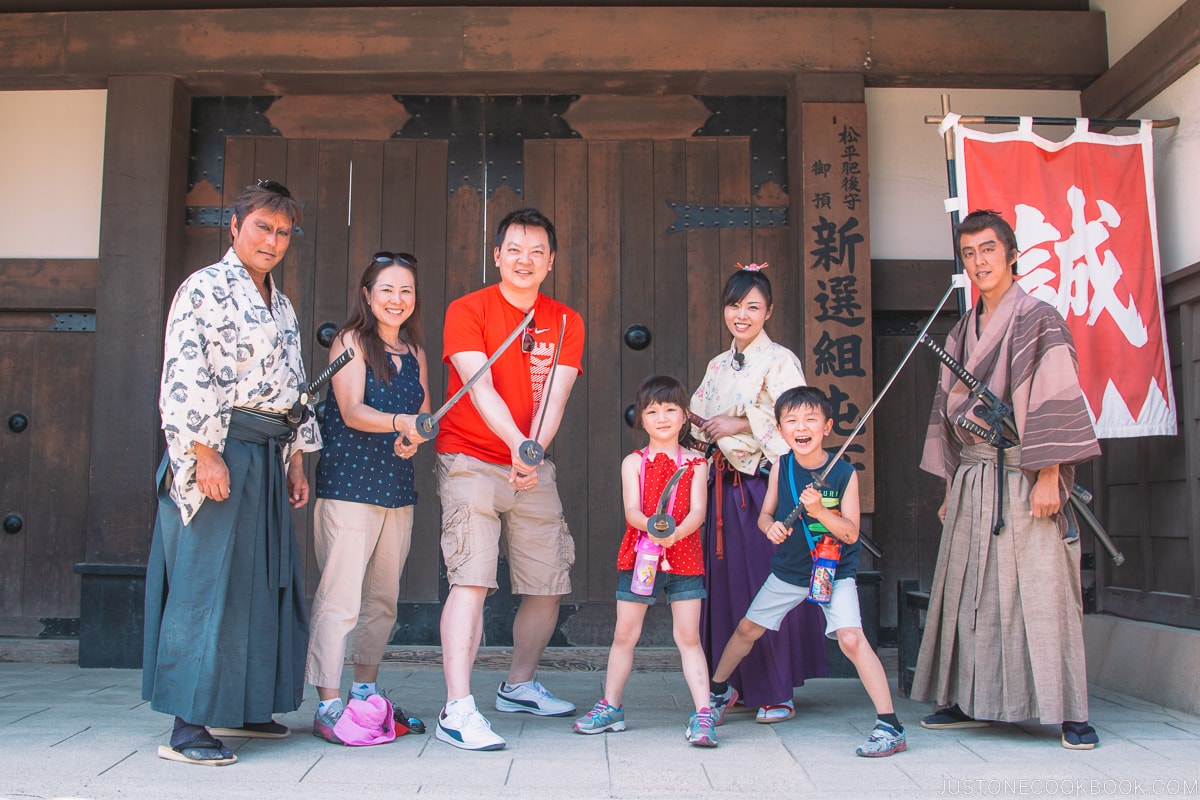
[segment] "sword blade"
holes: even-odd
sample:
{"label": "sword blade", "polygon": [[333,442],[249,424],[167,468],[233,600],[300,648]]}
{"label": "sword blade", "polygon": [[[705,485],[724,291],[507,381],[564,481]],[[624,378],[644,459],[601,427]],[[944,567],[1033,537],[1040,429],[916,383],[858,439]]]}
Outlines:
{"label": "sword blade", "polygon": [[550,395],[554,381],[556,369],[560,359],[561,350],[568,315],[564,314],[561,321],[559,336],[546,384],[543,390],[538,423],[532,441],[538,441],[544,421]]}
{"label": "sword blade", "polygon": [[890,389],[897,377],[927,333],[942,308],[953,292],[957,289],[964,288],[956,275],[932,313],[879,394],[865,412],[828,465],[815,480],[819,487],[825,487],[824,482],[833,466],[840,460],[854,439],[861,430],[880,402]]}
{"label": "sword blade", "polygon": [[491,366],[507,349],[531,322],[534,315],[534,309],[531,308],[527,313],[518,326],[513,329],[497,349],[473,375],[465,382],[461,388],[438,409],[434,414],[430,415],[430,429],[458,402],[483,375],[487,373]]}
{"label": "sword blade", "polygon": [[670,495],[682,476],[687,470],[688,466],[680,466],[669,480],[665,487],[657,505],[657,514],[660,515],[667,513],[667,506],[670,500]]}

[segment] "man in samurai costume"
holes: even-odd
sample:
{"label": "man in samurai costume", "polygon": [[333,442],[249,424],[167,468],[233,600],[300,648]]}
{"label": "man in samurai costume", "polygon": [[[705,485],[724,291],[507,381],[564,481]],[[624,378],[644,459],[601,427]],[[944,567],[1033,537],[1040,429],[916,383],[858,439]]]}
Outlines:
{"label": "man in samurai costume", "polygon": [[271,717],[297,709],[302,699],[307,632],[301,565],[288,505],[302,507],[309,497],[301,454],[320,449],[320,436],[313,418],[297,424],[286,417],[305,385],[298,322],[290,301],[279,290],[270,272],[285,256],[301,207],[284,186],[269,180],[245,189],[236,202],[230,226],[232,245],[221,261],[191,275],[177,291],[167,321],[160,401],[167,451],[157,477],[159,507],[147,570],[143,694],[154,709],[176,717],[170,744],[158,747],[161,758],[204,765],[229,765],[237,759],[215,735],[283,739],[289,730]]}
{"label": "man in samurai costume", "polygon": [[939,513],[944,524],[911,698],[932,701],[935,711],[921,722],[931,729],[987,726],[988,720],[1017,721],[1036,718],[1044,724],[1061,723],[1064,747],[1090,750],[1099,740],[1089,723],[1082,621],[1079,539],[1063,514],[1074,480],[1074,466],[1101,453],[1080,388],[1074,343],[1067,326],[1052,306],[1029,296],[1015,281],[1017,245],[1012,227],[995,212],[975,211],[956,228],[956,246],[979,300],[949,334],[945,349],[1012,409],[1014,446],[1003,449],[1003,476],[998,480],[997,448],[955,423],[960,416],[987,429],[990,424],[977,414],[981,402],[944,366],[937,386],[921,468],[946,480],[947,494]]}

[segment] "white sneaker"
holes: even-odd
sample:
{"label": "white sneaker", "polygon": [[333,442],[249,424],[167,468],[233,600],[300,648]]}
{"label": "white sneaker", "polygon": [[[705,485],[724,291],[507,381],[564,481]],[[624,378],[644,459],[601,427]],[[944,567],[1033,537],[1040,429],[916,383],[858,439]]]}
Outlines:
{"label": "white sneaker", "polygon": [[501,683],[497,693],[495,707],[498,712],[524,712],[542,716],[566,716],[576,712],[575,704],[557,698],[538,681],[533,680],[528,682],[510,686],[506,682]]}
{"label": "white sneaker", "polygon": [[458,748],[468,750],[499,750],[506,746],[505,740],[492,731],[490,722],[478,711],[473,696],[468,696],[456,702],[452,711],[445,706],[439,715],[436,733],[436,738]]}

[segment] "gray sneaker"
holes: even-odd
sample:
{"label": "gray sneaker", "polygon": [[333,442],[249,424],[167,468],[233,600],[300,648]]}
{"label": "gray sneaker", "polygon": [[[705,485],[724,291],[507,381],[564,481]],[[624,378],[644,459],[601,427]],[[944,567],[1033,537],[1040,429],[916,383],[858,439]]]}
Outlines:
{"label": "gray sneaker", "polygon": [[727,709],[738,701],[739,695],[737,691],[732,685],[728,685],[726,691],[720,694],[710,693],[710,706],[712,719],[715,726],[722,725]]}
{"label": "gray sneaker", "polygon": [[314,717],[313,726],[313,735],[335,744],[344,744],[334,732],[334,727],[346,709],[341,701],[337,700],[328,707],[324,713],[317,712]]}
{"label": "gray sneaker", "polygon": [[898,729],[878,719],[874,728],[866,740],[856,751],[857,755],[865,757],[884,757],[907,750],[903,726]]}
{"label": "gray sneaker", "polygon": [[496,710],[502,712],[523,712],[543,716],[565,716],[576,712],[576,705],[556,697],[537,680],[532,680],[528,682],[512,685],[502,682],[498,688],[495,704]]}
{"label": "gray sneaker", "polygon": [[689,743],[695,746],[706,747],[716,747],[718,743],[715,730],[715,723],[710,710],[706,708],[692,714],[689,720],[689,724],[685,734]]}
{"label": "gray sneaker", "polygon": [[612,706],[605,699],[600,698],[589,712],[575,722],[573,728],[575,732],[583,734],[596,734],[608,731],[620,732],[626,729],[623,709]]}

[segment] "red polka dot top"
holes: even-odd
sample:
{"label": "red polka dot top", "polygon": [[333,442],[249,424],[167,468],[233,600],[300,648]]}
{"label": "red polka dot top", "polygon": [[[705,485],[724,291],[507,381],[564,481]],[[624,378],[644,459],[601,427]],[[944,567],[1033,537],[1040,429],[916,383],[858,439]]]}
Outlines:
{"label": "red polka dot top", "polygon": [[[701,528],[667,548],[660,566],[663,571],[681,575],[704,575],[703,556],[700,535]],[[645,477],[642,495],[642,511],[648,516],[656,513],[659,500],[667,483],[677,468],[675,458],[661,451],[645,463]],[[678,523],[690,513],[691,486],[695,473],[695,466],[704,462],[704,458],[694,457],[683,462],[688,468],[677,483],[673,505],[668,511]],[[632,570],[636,556],[635,545],[642,532],[627,524],[618,554],[617,565],[618,570]],[[641,450],[642,459],[646,460],[646,450]]]}

